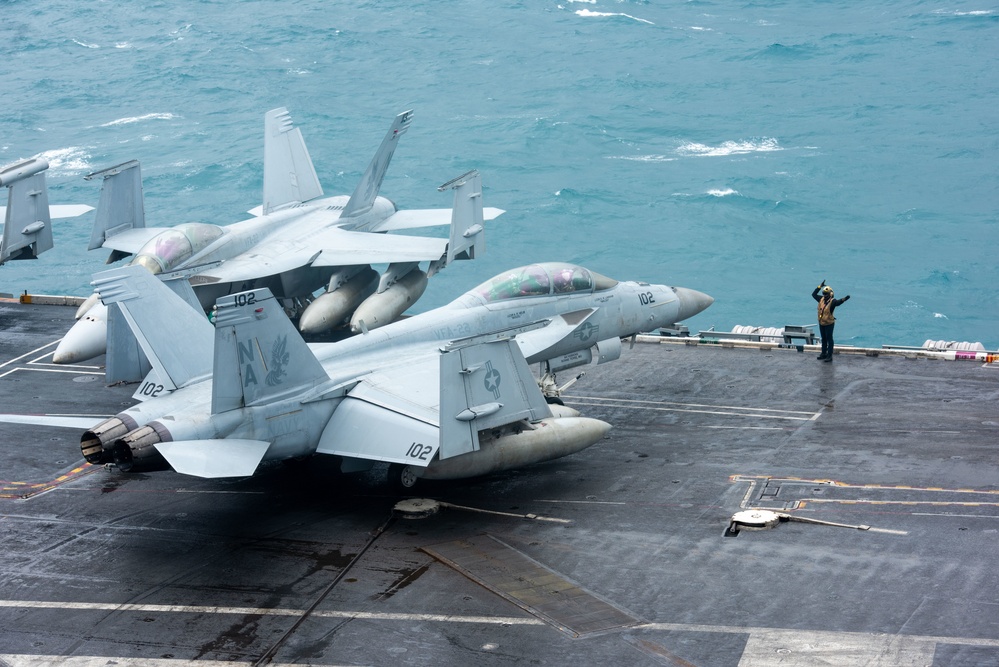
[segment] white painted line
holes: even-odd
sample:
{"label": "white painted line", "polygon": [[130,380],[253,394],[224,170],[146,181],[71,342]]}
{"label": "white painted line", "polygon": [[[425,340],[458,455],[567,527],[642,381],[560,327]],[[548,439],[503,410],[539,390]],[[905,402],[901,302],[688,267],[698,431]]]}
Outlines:
{"label": "white painted line", "polygon": [[[628,401],[629,404],[621,402],[612,403],[604,402],[608,400],[618,401],[622,399],[600,399],[593,397],[574,397],[567,396],[563,398],[567,403],[588,406],[594,405],[639,410],[648,410],[668,412],[705,414],[735,417],[745,417],[763,419],[777,419],[797,421],[814,421],[816,413],[805,413],[793,411],[782,411],[786,414],[765,414],[742,412],[736,412],[733,410],[746,410],[761,411],[766,409],[754,408],[736,408],[721,406],[714,410],[680,408],[674,407],[659,407],[652,402]],[[793,416],[799,414],[806,414],[810,416]]]}
{"label": "white painted line", "polygon": [[535,502],[540,502],[560,504],[577,504],[600,505],[626,505],[629,503],[614,501],[576,500],[556,500],[540,499]]}
{"label": "white painted line", "polygon": [[[180,605],[132,604],[38,601],[0,600],[0,608],[31,609],[59,609],[73,611],[95,611],[161,613],[179,613],[300,617],[308,612],[303,609],[289,609]],[[353,619],[397,621],[414,621],[495,625],[547,625],[537,618],[519,617],[466,616],[445,614],[391,613],[379,613],[355,611],[331,611],[315,610],[307,613],[312,618]]]}
{"label": "white painted line", "polygon": [[0,378],[6,377],[6,376],[18,371],[46,372],[51,373],[58,373],[78,375],[87,375],[104,376],[103,372],[71,370],[70,369],[64,370],[21,366],[12,368],[1,374],[0,373]]}
{"label": "white painted line", "polygon": [[[51,667],[56,664],[62,667],[107,667],[111,665],[122,667],[180,667],[184,666],[199,667],[251,667],[255,662],[236,661],[192,660],[153,658],[133,658],[98,656],[25,655],[18,654],[0,654],[0,664],[16,667]],[[268,662],[269,667],[300,667],[305,664],[313,663],[284,663]],[[337,667],[336,664],[328,667]]]}
{"label": "white painted line", "polygon": [[770,430],[781,431],[786,430],[782,427],[773,427],[751,426],[731,426],[709,425],[704,425],[699,428],[716,429],[743,430]]}
{"label": "white painted line", "polygon": [[20,356],[3,363],[0,363],[0,368],[17,362],[22,359],[39,353],[47,348],[57,344],[61,339],[53,341],[43,346],[30,351]]}
{"label": "white painted line", "polygon": [[582,396],[565,396],[571,400],[577,399],[626,403],[660,405],[666,405],[679,406],[687,408],[710,408],[722,410],[739,410],[759,412],[769,412],[789,414],[810,415],[817,414],[811,411],[789,410],[762,408],[757,408],[741,406],[732,406],[674,402],[668,401],[654,401],[639,399],[623,399],[604,397]]}

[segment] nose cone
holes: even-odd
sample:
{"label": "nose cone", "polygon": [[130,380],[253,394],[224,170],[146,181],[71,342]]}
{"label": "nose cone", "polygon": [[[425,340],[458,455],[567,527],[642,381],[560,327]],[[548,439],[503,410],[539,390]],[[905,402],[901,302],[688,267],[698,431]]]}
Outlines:
{"label": "nose cone", "polygon": [[682,321],[690,318],[708,308],[714,301],[713,297],[699,291],[687,288],[675,287],[675,292],[679,300],[680,304],[678,311],[677,320]]}
{"label": "nose cone", "polygon": [[106,353],[107,339],[107,322],[106,307],[101,304],[97,304],[69,330],[57,347],[53,356],[53,362],[57,364],[68,364],[82,362]]}

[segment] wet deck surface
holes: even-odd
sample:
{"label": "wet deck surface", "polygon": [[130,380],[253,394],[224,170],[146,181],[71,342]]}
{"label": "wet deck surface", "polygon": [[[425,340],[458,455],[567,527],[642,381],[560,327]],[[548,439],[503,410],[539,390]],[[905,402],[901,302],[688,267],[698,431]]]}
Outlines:
{"label": "wet deck surface", "polygon": [[[999,398],[999,370],[976,363],[840,355],[831,365],[794,351],[638,344],[615,363],[588,368],[565,402],[615,426],[605,440],[575,456],[507,473],[456,483],[425,484],[418,495],[470,508],[569,519],[563,524],[449,508],[417,521],[392,515],[398,498],[383,485],[383,469],[337,479],[321,458],[306,466],[270,465],[250,480],[207,481],[167,472],[133,475],[82,465],[78,430],[0,424],[0,540],[0,660],[10,664],[182,664],[188,660],[315,665],[537,664],[736,665],[999,665]],[[46,361],[73,316],[73,308],[0,303],[0,412],[110,415],[130,404],[134,387],[105,387],[99,367],[54,367]],[[431,556],[432,546],[493,539],[640,622],[576,637]],[[886,532],[788,522],[770,530],[724,535],[733,513],[753,507]]]}

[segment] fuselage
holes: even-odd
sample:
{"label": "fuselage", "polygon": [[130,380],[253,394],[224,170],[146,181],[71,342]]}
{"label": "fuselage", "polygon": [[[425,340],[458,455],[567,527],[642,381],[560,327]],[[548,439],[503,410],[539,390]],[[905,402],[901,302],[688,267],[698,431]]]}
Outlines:
{"label": "fuselage", "polygon": [[[530,364],[589,348],[598,343],[673,324],[710,304],[710,298],[692,290],[634,282],[617,282],[569,265],[550,264],[527,267],[497,277],[442,307],[340,342],[310,346],[334,385],[349,382],[381,368],[404,363],[407,358],[425,358],[428,353],[458,339],[506,331],[515,336]],[[302,403],[308,389],[298,389],[286,398],[211,415],[212,380],[208,380],[180,388],[171,394],[146,401],[119,414],[130,425],[151,424],[162,440],[190,440],[231,437],[272,441],[266,459],[278,459],[314,452],[323,428],[340,399]],[[557,294],[552,286],[536,286],[536,278],[541,275],[550,280],[558,271],[586,273]],[[516,334],[518,327],[537,326],[544,322],[561,329],[553,336],[542,326]],[[682,297],[701,299],[693,312]],[[527,289],[520,284],[534,280]]]}

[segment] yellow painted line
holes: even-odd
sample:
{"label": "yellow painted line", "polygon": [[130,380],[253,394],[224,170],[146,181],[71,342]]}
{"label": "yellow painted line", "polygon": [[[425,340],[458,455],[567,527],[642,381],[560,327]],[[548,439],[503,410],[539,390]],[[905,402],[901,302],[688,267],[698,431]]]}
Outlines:
{"label": "yellow painted line", "polygon": [[777,483],[784,482],[798,482],[849,489],[924,491],[938,493],[961,493],[980,494],[992,496],[999,496],[999,490],[953,489],[941,487],[922,487],[903,485],[861,485],[848,483],[827,479],[814,479],[794,477],[777,477],[765,475],[746,475],[737,474],[728,476],[731,482],[767,480]]}
{"label": "yellow painted line", "polygon": [[0,499],[26,499],[55,488],[61,485],[101,469],[101,467],[92,465],[88,463],[84,464],[50,481],[34,483],[15,481],[6,481],[0,480]]}

